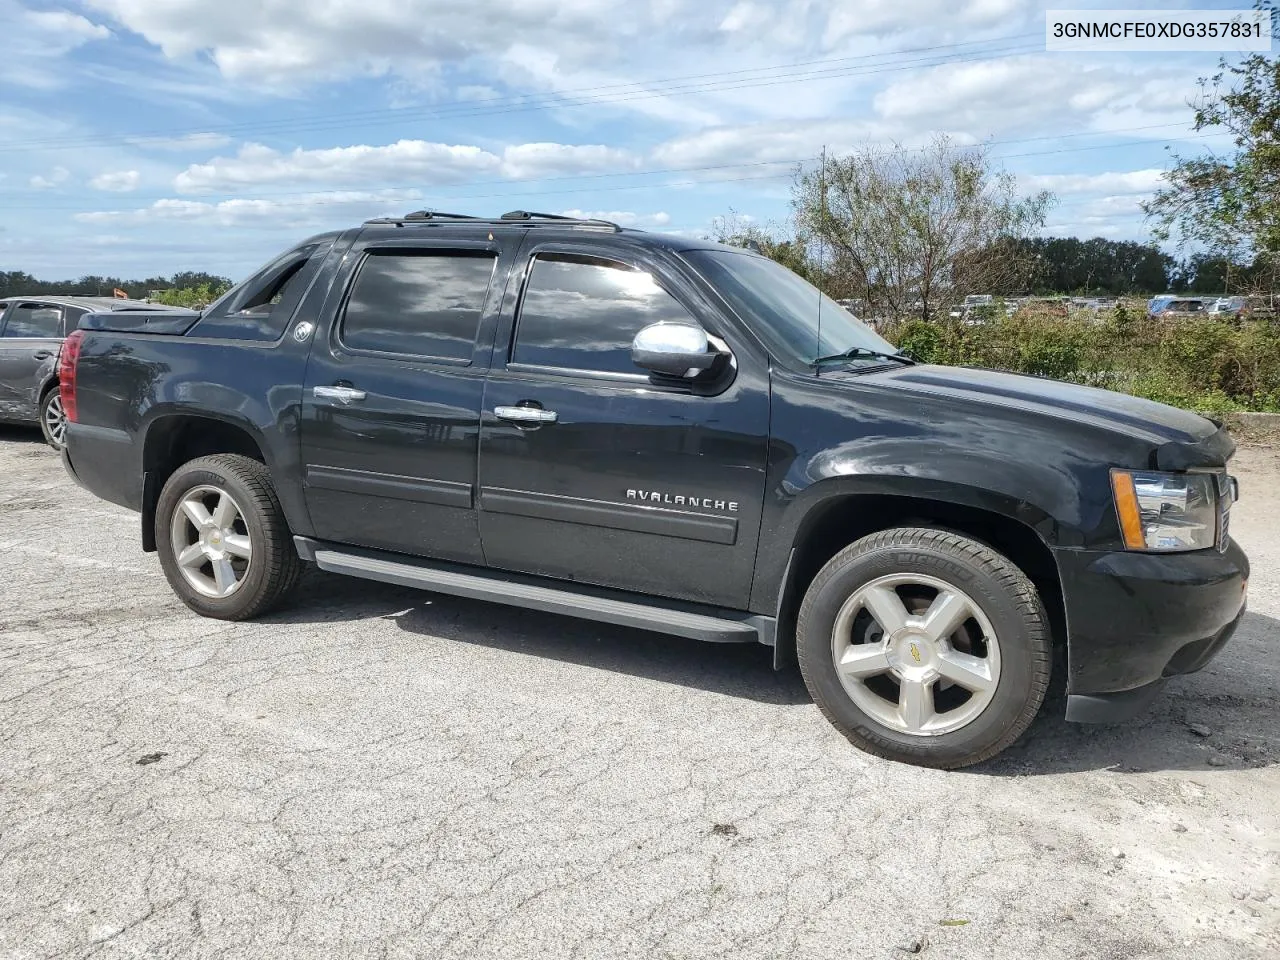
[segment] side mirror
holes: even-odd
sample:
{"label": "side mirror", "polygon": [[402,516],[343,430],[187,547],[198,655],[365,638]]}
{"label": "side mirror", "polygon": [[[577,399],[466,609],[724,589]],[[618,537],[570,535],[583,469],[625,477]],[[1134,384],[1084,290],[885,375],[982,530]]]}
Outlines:
{"label": "side mirror", "polygon": [[711,367],[720,354],[711,347],[707,334],[697,325],[684,323],[660,322],[645,327],[636,334],[632,344],[632,359],[636,365],[655,373],[682,378],[694,378]]}

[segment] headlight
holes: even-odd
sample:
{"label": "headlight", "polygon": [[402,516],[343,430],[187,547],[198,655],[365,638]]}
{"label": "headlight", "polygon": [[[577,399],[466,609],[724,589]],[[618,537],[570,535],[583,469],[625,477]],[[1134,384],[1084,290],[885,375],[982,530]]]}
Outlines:
{"label": "headlight", "polygon": [[1126,548],[1133,550],[1156,551],[1186,551],[1213,547],[1216,539],[1218,515],[1215,476],[1207,473],[1176,474],[1112,470],[1111,477],[1118,517]]}

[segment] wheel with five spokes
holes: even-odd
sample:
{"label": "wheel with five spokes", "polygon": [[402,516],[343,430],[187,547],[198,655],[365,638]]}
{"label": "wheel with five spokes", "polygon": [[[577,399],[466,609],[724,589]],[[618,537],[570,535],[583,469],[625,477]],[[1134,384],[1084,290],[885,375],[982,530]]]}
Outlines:
{"label": "wheel with five spokes", "polygon": [[1043,701],[1051,670],[1051,645],[1044,608],[1033,584],[1012,562],[986,545],[955,533],[931,528],[901,528],[873,534],[841,550],[815,577],[805,596],[797,622],[797,656],[809,691],[828,719],[855,745],[879,756],[929,767],[958,768],[990,758],[1011,744],[1027,729]]}
{"label": "wheel with five spokes", "polygon": [[240,455],[221,454],[193,460],[178,469],[167,481],[157,504],[155,526],[157,548],[164,573],[175,593],[196,612],[216,619],[243,620],[262,614],[278,604],[294,588],[302,570],[284,514],[264,464]]}

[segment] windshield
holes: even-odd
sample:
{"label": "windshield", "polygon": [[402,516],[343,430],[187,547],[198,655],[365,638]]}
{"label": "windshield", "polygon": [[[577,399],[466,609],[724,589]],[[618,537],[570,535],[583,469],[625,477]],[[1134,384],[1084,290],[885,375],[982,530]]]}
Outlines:
{"label": "windshield", "polygon": [[[861,349],[886,354],[896,354],[896,348],[815,287],[790,270],[771,260],[753,254],[714,250],[693,250],[684,254],[743,319],[749,322],[777,357],[804,366],[811,365],[818,359]],[[883,362],[873,357],[855,357],[849,362],[877,364]],[[819,341],[819,316],[822,337]]]}

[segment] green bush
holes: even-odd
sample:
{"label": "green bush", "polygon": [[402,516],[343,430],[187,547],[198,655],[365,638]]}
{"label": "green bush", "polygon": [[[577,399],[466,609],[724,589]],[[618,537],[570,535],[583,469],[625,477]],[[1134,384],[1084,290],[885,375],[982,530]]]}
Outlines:
{"label": "green bush", "polygon": [[888,325],[886,337],[924,362],[980,366],[1104,387],[1203,412],[1280,411],[1280,326],[1270,320],[1245,321],[1208,317],[1153,321],[1133,307],[1122,303],[1108,315],[1063,317],[1062,311],[1046,305],[1031,305],[1008,317],[998,314],[973,324],[951,318],[933,323],[915,319]]}

